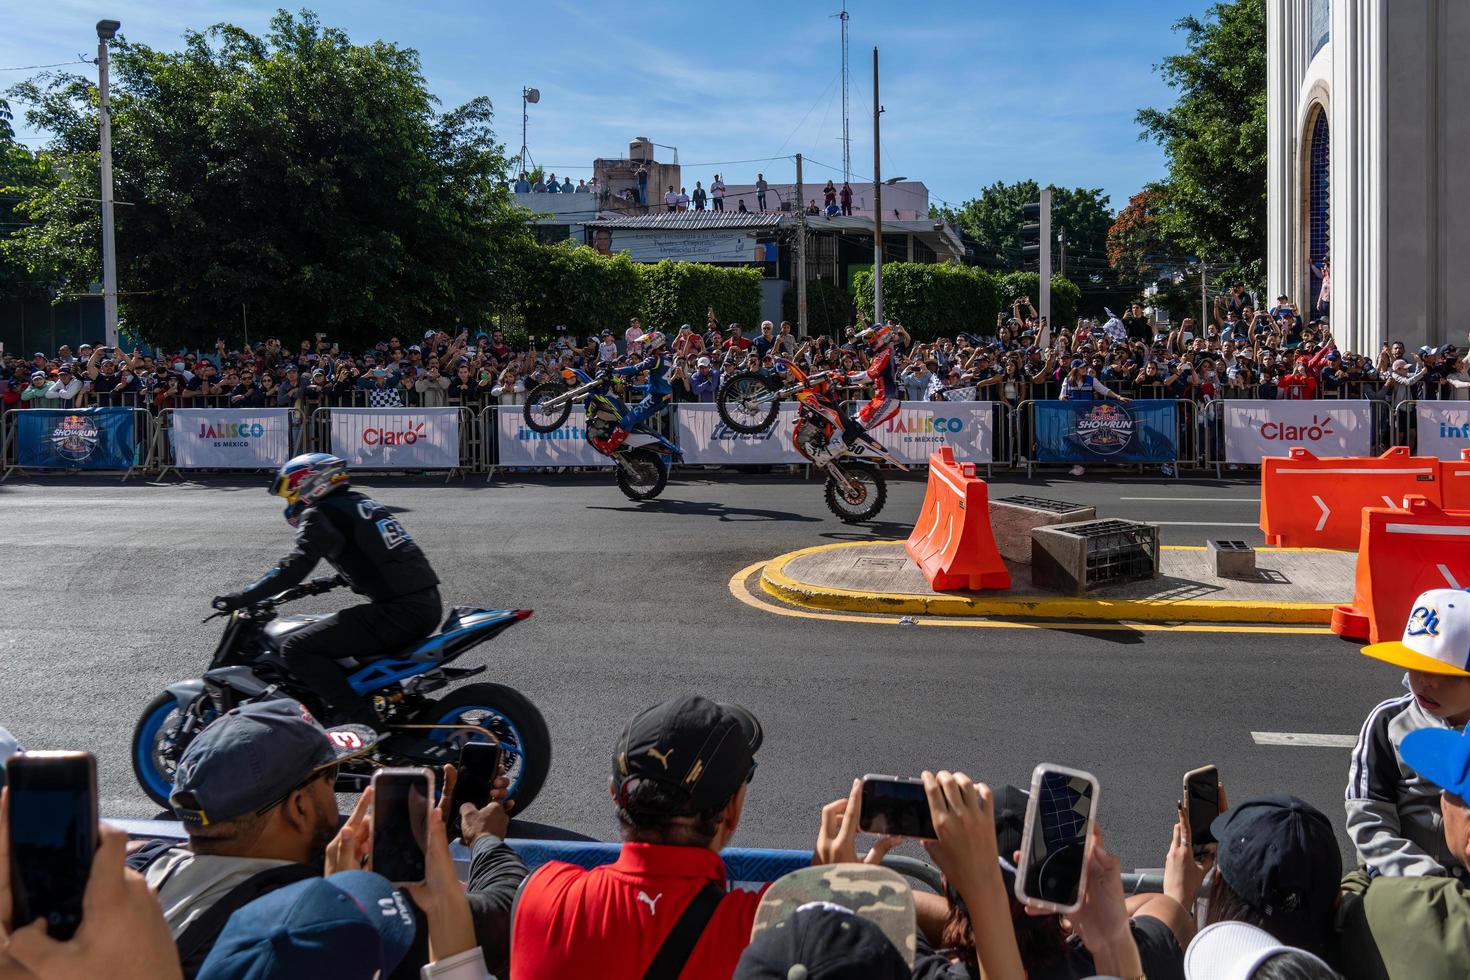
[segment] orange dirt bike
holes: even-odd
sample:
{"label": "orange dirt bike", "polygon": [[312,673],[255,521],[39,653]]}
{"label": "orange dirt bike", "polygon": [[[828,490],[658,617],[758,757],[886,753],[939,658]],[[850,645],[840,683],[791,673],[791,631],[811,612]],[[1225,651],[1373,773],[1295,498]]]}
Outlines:
{"label": "orange dirt bike", "polygon": [[776,378],[748,370],[730,375],[721,386],[715,399],[720,418],[730,429],[743,434],[762,434],[775,424],[782,401],[794,398],[800,406],[792,435],[793,446],[800,455],[827,473],[825,496],[830,511],[846,524],[874,520],[886,502],[886,483],[877,463],[885,463],[907,472],[907,467],[843,412],[830,390],[831,382],[846,378],[840,371],[821,371],[807,375],[791,361],[776,359]]}

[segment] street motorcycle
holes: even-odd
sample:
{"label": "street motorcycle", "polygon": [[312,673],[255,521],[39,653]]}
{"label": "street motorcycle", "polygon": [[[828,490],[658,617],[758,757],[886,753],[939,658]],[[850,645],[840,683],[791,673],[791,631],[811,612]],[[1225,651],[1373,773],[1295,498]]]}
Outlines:
{"label": "street motorcycle", "polygon": [[[486,670],[486,665],[464,668],[449,665],[469,650],[533,615],[531,610],[491,610],[455,606],[437,632],[404,650],[366,658],[344,656],[337,661],[357,693],[370,697],[387,728],[369,754],[342,762],[335,788],[341,792],[362,791],[379,766],[432,766],[457,762],[461,745],[474,741],[494,741],[502,745],[509,797],[521,814],[540,792],[550,768],[552,742],[542,714],[526,697],[510,687],[493,683],[468,684],[437,700],[426,696]],[[176,769],[185,747],[213,720],[241,703],[287,697],[301,701],[320,717],[327,717],[319,698],[293,675],[280,654],[281,644],[290,633],[325,617],[318,615],[279,616],[278,608],[297,599],[319,595],[347,583],[339,575],[307,582],[231,612],[218,612],[202,621],[228,619],[204,676],[171,684],[147,704],[135,727],[131,751],[135,776],[149,798],[166,809]]]}
{"label": "street motorcycle", "polygon": [[774,425],[783,401],[794,399],[800,404],[792,435],[793,446],[800,455],[826,472],[825,500],[830,511],[845,523],[860,523],[874,519],[886,504],[886,483],[878,463],[886,464],[906,472],[909,468],[866,431],[854,435],[850,445],[841,438],[844,431],[843,417],[829,391],[829,384],[846,376],[841,371],[820,371],[807,375],[793,362],[777,358],[776,371],[782,381],[752,370],[731,374],[717,391],[716,404],[721,420],[735,432],[752,435],[764,433]]}
{"label": "street motorcycle", "polygon": [[583,401],[586,416],[585,439],[597,452],[614,460],[617,486],[630,500],[639,501],[656,498],[666,486],[672,464],[683,460],[683,453],[676,444],[644,425],[640,425],[624,439],[617,439],[623,432],[621,423],[628,413],[627,405],[613,392],[613,376],[607,370],[592,376],[581,369],[565,368],[560,381],[545,381],[532,388],[523,407],[523,419],[527,427],[539,433],[554,432],[566,424],[575,403]]}

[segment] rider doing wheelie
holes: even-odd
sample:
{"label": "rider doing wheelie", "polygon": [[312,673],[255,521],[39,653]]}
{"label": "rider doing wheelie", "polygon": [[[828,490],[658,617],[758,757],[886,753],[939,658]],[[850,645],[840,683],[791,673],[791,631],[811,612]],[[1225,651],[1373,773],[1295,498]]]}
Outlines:
{"label": "rider doing wheelie", "polygon": [[395,651],[429,635],[438,624],[442,610],[437,577],[425,556],[400,523],[383,505],[351,489],[344,460],[324,452],[299,455],[281,467],[269,491],[287,500],[286,519],[297,530],[295,548],[262,578],[242,591],[215,597],[213,607],[226,612],[241,608],[301,583],[321,559],[332,564],[353,590],[372,601],[348,608],[288,634],[280,650],[289,669],[323,699],[332,724],[359,723],[381,728],[381,720],[369,702],[355,692],[335,660],[342,657],[364,658]]}
{"label": "rider doing wheelie", "polygon": [[613,453],[637,427],[658,412],[672,397],[673,389],[669,380],[670,362],[667,355],[665,335],[659,331],[645,333],[636,340],[648,355],[636,364],[610,370],[611,374],[623,377],[632,377],[647,371],[648,377],[645,397],[621,420],[619,428],[606,439],[596,443],[598,449],[607,454]]}
{"label": "rider doing wheelie", "polygon": [[[871,380],[875,387],[874,397],[858,411],[857,420],[864,431],[869,431],[895,416],[901,408],[901,398],[897,393],[901,390],[898,379],[898,361],[893,355],[893,344],[896,334],[901,335],[905,343],[910,343],[910,337],[904,328],[895,324],[880,324],[858,333],[866,342],[870,360],[867,370],[849,374],[849,381]],[[844,440],[850,447],[852,440],[844,433]]]}

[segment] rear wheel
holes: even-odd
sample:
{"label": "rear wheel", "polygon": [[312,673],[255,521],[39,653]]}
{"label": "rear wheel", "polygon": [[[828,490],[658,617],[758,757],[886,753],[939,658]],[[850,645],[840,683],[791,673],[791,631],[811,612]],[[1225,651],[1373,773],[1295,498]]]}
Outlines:
{"label": "rear wheel", "polygon": [[845,463],[833,463],[840,470],[848,485],[845,489],[835,476],[829,475],[825,490],[826,503],[832,513],[845,523],[858,523],[872,520],[882,509],[886,501],[886,483],[880,471],[874,467]]}
{"label": "rear wheel", "polygon": [[531,389],[523,408],[523,418],[526,425],[535,432],[550,433],[562,427],[570,416],[572,405],[569,399],[562,403],[559,408],[548,407],[547,403],[564,395],[570,390],[565,384],[558,382],[544,382]]}
{"label": "rear wheel", "polygon": [[[529,807],[541,790],[549,772],[552,750],[549,732],[540,711],[521,693],[507,686],[495,684],[473,684],[458,689],[443,699],[426,705],[413,720],[420,724],[475,726],[492,732],[504,751],[505,774],[510,780],[507,797],[515,802],[514,812],[519,816]],[[457,747],[472,741],[488,741],[481,733],[468,730],[440,729],[428,732],[428,739]]]}
{"label": "rear wheel", "polygon": [[667,484],[668,470],[659,453],[645,447],[639,447],[620,454],[615,460],[616,478],[619,489],[631,500],[640,501],[651,499],[659,495]]}
{"label": "rear wheel", "polygon": [[775,422],[779,409],[779,401],[775,396],[780,389],[773,381],[755,372],[746,372],[732,374],[720,387],[716,397],[717,410],[722,421],[734,431],[744,434],[759,434],[765,432]]}

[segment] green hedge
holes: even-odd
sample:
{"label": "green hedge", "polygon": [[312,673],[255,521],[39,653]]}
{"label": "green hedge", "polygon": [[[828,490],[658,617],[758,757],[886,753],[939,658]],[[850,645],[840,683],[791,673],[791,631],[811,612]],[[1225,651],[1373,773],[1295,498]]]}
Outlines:
{"label": "green hedge", "polygon": [[[1077,285],[1059,275],[1052,275],[1052,305],[1051,324],[1054,328],[1071,327],[1076,320],[1081,299],[1081,291]],[[996,277],[1000,304],[1009,311],[1012,299],[1023,295],[1029,297],[1039,310],[1039,274],[1032,272],[1012,272]]]}
{"label": "green hedge", "polygon": [[551,245],[535,245],[526,255],[518,271],[518,309],[526,331],[533,336],[550,336],[557,326],[564,325],[576,333],[591,333],[606,328],[612,329],[620,336],[629,318],[638,314],[643,293],[640,267],[625,254],[606,256],[589,247],[564,242]]}
{"label": "green hedge", "polygon": [[[808,324],[807,333],[812,336],[826,335],[835,338],[840,338],[845,328],[853,324],[853,297],[847,291],[832,283],[824,280],[811,280],[808,284]],[[783,301],[783,318],[791,322],[794,328],[798,321],[797,309],[798,301],[796,286],[792,284],[786,291]]]}
{"label": "green hedge", "polygon": [[642,293],[639,310],[646,329],[676,330],[683,322],[703,330],[708,309],[713,308],[720,324],[740,323],[747,333],[758,328],[761,302],[760,271],[752,268],[720,267],[704,264],[665,260],[656,264],[639,266]]}
{"label": "green hedge", "polygon": [[[993,333],[1000,300],[994,277],[984,270],[972,267],[941,264],[893,263],[883,267],[885,318],[901,323],[915,339],[929,340],[963,331],[985,334]],[[873,274],[870,269],[855,273],[853,284],[859,310],[870,320],[873,316]]]}

